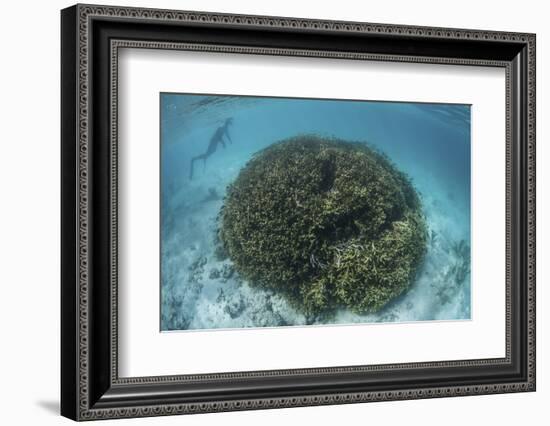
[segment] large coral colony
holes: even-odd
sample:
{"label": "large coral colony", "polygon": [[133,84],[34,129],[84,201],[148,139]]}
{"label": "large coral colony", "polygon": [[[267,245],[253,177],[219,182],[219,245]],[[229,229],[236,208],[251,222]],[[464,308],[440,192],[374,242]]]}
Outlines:
{"label": "large coral colony", "polygon": [[274,144],[256,153],[229,187],[220,213],[218,234],[223,248],[238,272],[253,287],[268,289],[285,297],[295,309],[309,316],[330,315],[340,309],[347,309],[360,314],[377,312],[411,286],[424,258],[428,237],[427,227],[419,196],[408,178],[383,154],[365,144],[311,135],[300,135]]}

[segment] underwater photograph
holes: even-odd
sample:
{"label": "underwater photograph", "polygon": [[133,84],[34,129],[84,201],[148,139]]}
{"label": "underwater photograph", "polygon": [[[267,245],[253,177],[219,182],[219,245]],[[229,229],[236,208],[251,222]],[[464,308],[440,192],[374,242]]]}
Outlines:
{"label": "underwater photograph", "polygon": [[470,275],[471,229],[471,105],[454,104],[171,93],[160,93],[160,331],[169,331],[459,320],[471,320],[471,279]]}

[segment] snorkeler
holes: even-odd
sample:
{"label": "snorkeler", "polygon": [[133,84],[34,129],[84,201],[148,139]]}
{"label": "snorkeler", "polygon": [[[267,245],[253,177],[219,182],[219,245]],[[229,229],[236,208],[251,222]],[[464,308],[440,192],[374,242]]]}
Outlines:
{"label": "snorkeler", "polygon": [[229,132],[229,125],[231,125],[233,121],[233,118],[228,118],[222,126],[218,127],[214,134],[210,140],[208,147],[205,153],[194,157],[191,160],[190,177],[191,181],[193,177],[193,169],[195,160],[202,159],[205,168],[207,158],[213,154],[216,150],[219,143],[221,143],[224,149],[226,147],[224,138],[225,136],[230,143],[232,142]]}

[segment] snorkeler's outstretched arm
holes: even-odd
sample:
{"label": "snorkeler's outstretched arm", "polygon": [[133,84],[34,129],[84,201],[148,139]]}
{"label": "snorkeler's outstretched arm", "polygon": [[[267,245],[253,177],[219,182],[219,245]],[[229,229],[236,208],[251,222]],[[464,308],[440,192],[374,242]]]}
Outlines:
{"label": "snorkeler's outstretched arm", "polygon": [[233,142],[230,136],[229,130],[226,127],[224,134],[228,141],[232,144]]}

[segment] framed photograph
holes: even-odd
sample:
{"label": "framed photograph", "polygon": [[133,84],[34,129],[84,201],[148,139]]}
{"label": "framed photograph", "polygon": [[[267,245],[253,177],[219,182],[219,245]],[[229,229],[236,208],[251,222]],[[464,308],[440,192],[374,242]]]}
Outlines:
{"label": "framed photograph", "polygon": [[86,420],[515,392],[535,390],[535,34],[502,32],[84,5],[77,5],[61,11],[62,89],[62,306],[61,413],[74,420]]}

